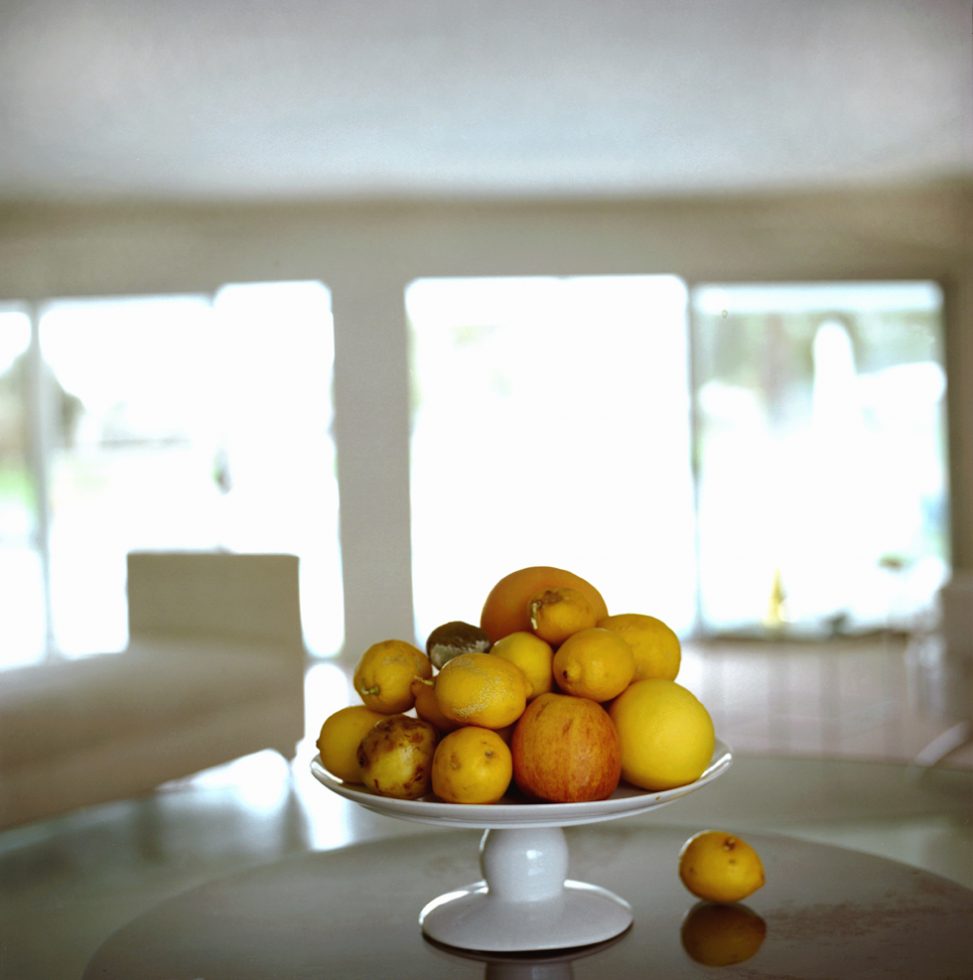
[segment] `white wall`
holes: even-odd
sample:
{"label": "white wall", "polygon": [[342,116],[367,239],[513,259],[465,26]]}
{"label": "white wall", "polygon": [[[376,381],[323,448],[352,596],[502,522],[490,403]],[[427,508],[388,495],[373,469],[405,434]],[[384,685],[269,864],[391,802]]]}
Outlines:
{"label": "white wall", "polygon": [[973,185],[934,188],[737,198],[593,202],[389,202],[230,207],[8,207],[0,211],[0,299],[210,290],[228,281],[321,278],[332,291],[335,319],[336,368],[335,391],[348,651],[353,656],[377,636],[411,633],[411,567],[408,519],[408,388],[403,292],[410,279],[427,275],[634,273],[674,273],[689,281],[932,278],[946,287],[954,565],[973,570],[973,247],[969,236]]}

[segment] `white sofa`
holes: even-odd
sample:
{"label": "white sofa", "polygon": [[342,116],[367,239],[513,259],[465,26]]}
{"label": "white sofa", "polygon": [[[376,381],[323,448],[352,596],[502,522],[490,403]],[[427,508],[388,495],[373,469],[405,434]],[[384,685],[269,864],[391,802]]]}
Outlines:
{"label": "white sofa", "polygon": [[250,555],[219,552],[145,552],[128,555],[129,645],[125,652],[50,662],[0,673],[0,829],[80,807],[150,792],[163,783],[267,747],[292,758],[304,731],[303,684],[305,657],[300,618],[297,557],[290,555]]}

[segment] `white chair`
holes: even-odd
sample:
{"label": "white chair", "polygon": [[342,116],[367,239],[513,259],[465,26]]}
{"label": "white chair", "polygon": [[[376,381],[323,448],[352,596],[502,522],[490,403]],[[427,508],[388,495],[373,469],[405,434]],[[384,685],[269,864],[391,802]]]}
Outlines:
{"label": "white chair", "polygon": [[0,673],[0,828],[84,806],[146,793],[163,783],[268,747],[292,758],[304,731],[303,683],[305,657],[300,618],[297,557],[290,555],[235,554],[220,552],[144,552],[128,555],[129,646],[125,652],[47,663]]}

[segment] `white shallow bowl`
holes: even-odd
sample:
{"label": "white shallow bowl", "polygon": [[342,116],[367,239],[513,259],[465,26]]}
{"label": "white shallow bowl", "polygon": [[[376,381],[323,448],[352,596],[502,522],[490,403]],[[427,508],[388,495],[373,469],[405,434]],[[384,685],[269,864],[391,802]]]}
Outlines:
{"label": "white shallow bowl", "polygon": [[331,791],[368,809],[391,817],[451,827],[509,829],[535,827],[558,827],[597,822],[624,817],[667,805],[705,786],[723,774],[732,764],[732,753],[726,743],[717,738],[710,764],[695,782],[664,791],[645,791],[623,783],[605,800],[575,803],[529,803],[506,797],[497,804],[483,805],[445,803],[430,795],[417,800],[403,800],[380,796],[360,785],[350,784],[337,779],[325,770],[317,754],[311,762],[311,770],[316,779]]}

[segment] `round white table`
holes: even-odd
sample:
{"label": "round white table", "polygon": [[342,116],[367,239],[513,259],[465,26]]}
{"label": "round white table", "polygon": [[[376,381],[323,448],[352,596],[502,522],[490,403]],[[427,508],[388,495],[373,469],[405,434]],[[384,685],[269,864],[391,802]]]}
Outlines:
{"label": "round white table", "polygon": [[[635,922],[621,937],[600,946],[532,956],[478,954],[439,946],[422,937],[417,914],[432,897],[479,878],[476,831],[446,831],[403,836],[328,852],[310,852],[206,884],[167,901],[115,932],[90,959],[84,980],[192,978],[247,980],[258,978],[423,978],[594,978],[727,976],[808,978],[969,977],[973,891],[910,866],[840,848],[769,835],[747,834],[764,859],[768,883],[744,904],[763,921],[765,933],[745,961],[716,970],[695,960],[681,938],[685,921],[700,905],[679,883],[675,863],[687,831],[661,825],[650,819],[634,819],[568,829],[572,876],[609,888],[631,903]],[[711,950],[732,947],[732,936],[709,935]]]}

